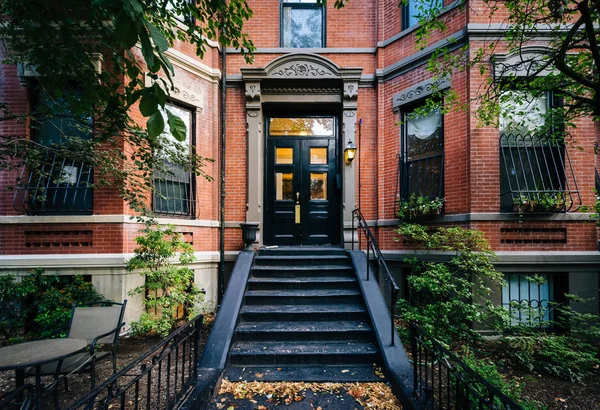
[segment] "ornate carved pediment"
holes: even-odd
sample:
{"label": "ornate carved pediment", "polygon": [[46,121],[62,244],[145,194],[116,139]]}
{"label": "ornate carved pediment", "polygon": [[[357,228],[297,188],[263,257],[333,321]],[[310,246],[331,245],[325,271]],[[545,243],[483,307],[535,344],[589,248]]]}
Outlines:
{"label": "ornate carved pediment", "polygon": [[393,95],[393,108],[395,109],[416,100],[429,96],[435,92],[450,88],[451,83],[449,78],[445,77],[445,78],[435,80],[433,79],[426,80],[401,91]]}
{"label": "ornate carved pediment", "polygon": [[542,46],[526,46],[521,49],[520,53],[516,54],[512,54],[498,53],[493,56],[494,77],[497,78],[505,76],[515,76],[519,77],[536,75],[543,76],[550,74],[553,68],[548,67],[547,61],[545,57],[552,51],[547,48]]}

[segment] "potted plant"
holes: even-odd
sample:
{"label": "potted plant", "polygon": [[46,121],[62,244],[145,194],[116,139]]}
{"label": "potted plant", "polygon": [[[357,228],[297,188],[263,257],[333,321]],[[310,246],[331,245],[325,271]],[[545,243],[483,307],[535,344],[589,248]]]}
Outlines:
{"label": "potted plant", "polygon": [[556,192],[554,193],[543,193],[538,195],[538,201],[536,211],[545,212],[558,212],[566,208],[566,199],[565,195],[561,192]]}
{"label": "potted plant", "polygon": [[519,213],[528,212],[532,211],[535,205],[535,200],[534,200],[528,196],[520,193],[518,197],[513,198],[513,210]]}
{"label": "potted plant", "polygon": [[401,219],[411,219],[417,216],[430,215],[437,215],[441,214],[444,202],[444,198],[434,197],[436,198],[431,198],[413,193],[410,195],[409,199],[400,201],[400,205],[398,215]]}

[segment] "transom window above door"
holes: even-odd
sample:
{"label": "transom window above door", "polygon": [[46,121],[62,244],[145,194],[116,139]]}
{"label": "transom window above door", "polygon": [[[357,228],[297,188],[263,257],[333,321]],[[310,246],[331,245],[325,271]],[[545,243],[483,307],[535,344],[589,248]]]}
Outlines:
{"label": "transom window above door", "polygon": [[285,117],[287,118],[271,118],[269,126],[271,136],[280,137],[284,137],[288,136],[293,137],[304,136],[329,137],[334,135],[334,126],[335,122],[333,117],[303,118]]}
{"label": "transom window above door", "polygon": [[282,0],[281,5],[281,47],[292,48],[318,48],[325,47],[325,9],[322,4],[318,4],[316,0]]}

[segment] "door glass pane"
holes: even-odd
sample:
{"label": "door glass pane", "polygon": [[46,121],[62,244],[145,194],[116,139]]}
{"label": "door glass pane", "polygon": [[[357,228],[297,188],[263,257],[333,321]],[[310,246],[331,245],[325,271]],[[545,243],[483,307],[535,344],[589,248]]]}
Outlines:
{"label": "door glass pane", "polygon": [[270,136],[276,136],[334,136],[334,121],[333,117],[327,117],[325,118],[270,118]]}
{"label": "door glass pane", "polygon": [[293,164],[293,148],[276,148],[276,164]]}
{"label": "door glass pane", "polygon": [[310,173],[310,200],[327,200],[327,173]]}
{"label": "door glass pane", "polygon": [[276,185],[276,200],[293,200],[293,173],[276,173],[275,183]]}
{"label": "door glass pane", "polygon": [[327,164],[327,148],[311,148],[310,151],[310,164]]}

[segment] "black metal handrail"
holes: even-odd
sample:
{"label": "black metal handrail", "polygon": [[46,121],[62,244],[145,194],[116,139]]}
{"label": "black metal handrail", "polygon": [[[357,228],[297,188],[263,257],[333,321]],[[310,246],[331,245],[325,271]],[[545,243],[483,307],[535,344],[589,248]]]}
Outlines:
{"label": "black metal handrail", "polygon": [[78,400],[67,409],[72,410],[82,409],[89,410],[127,409],[131,408],[138,409],[169,410],[179,408],[183,403],[195,386],[197,378],[197,366],[200,356],[199,347],[202,328],[203,316],[199,315],[177,330],[147,352],[118,372],[84,397]]}
{"label": "black metal handrail", "polygon": [[500,409],[521,410],[520,406],[438,342],[417,325],[410,323],[415,398],[420,405],[424,409]]}
{"label": "black metal handrail", "polygon": [[370,266],[369,262],[370,258],[370,250],[372,252],[379,268],[379,272],[384,271],[384,278],[390,290],[390,309],[389,309],[391,324],[391,345],[394,345],[395,341],[394,309],[396,304],[399,292],[399,288],[396,283],[379,248],[378,244],[369,227],[360,210],[358,208],[353,211],[352,226],[352,247],[353,251],[355,242],[354,237],[354,231],[355,227],[354,222],[356,218],[358,224],[356,229],[362,231],[367,242],[367,275],[366,280],[370,281]]}

